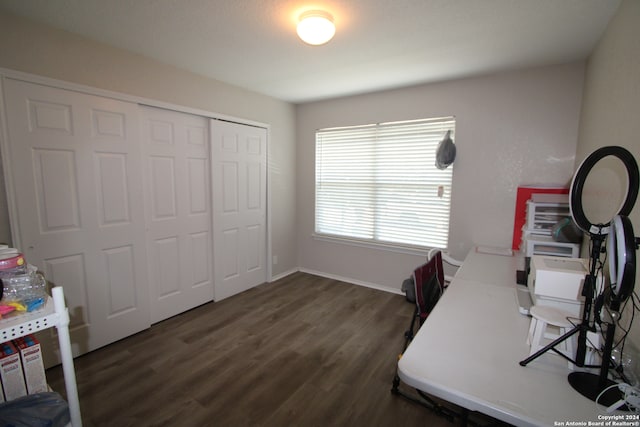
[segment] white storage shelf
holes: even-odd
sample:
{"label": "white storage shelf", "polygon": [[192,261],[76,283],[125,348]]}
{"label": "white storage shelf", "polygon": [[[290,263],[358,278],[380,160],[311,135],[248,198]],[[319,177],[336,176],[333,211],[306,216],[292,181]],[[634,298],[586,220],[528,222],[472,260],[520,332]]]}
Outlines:
{"label": "white storage shelf", "polygon": [[550,235],[552,227],[560,220],[565,217],[570,216],[570,211],[568,203],[560,202],[536,202],[530,199],[527,203],[527,217],[525,227],[526,231],[537,234]]}
{"label": "white storage shelf", "polygon": [[578,258],[581,245],[574,243],[557,242],[551,237],[553,226],[562,219],[570,215],[568,195],[562,194],[533,194],[531,200],[527,200],[527,213],[526,222],[523,228],[522,250],[524,251],[526,257],[530,257],[534,255],[549,255],[553,256]]}
{"label": "white storage shelf", "polygon": [[579,258],[580,248],[580,244],[559,242],[555,241],[549,236],[528,236],[525,240],[525,256],[530,257],[534,255],[544,255],[564,257],[575,258]]}
{"label": "white storage shelf", "polygon": [[31,313],[25,313],[18,316],[11,316],[0,320],[0,342],[6,342],[33,333],[53,327],[57,328],[67,398],[72,426],[78,427],[82,425],[76,381],[68,327],[69,323],[69,313],[64,301],[64,295],[62,287],[53,287],[52,292],[53,298],[48,297],[45,306],[41,309]]}

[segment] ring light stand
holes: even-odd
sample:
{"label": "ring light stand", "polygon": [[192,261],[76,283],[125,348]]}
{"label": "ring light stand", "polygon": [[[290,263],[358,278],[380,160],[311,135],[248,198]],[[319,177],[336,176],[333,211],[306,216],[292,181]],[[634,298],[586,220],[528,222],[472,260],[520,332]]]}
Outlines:
{"label": "ring light stand", "polygon": [[592,169],[599,161],[608,156],[613,156],[622,161],[626,168],[628,179],[628,185],[626,197],[619,210],[618,215],[627,216],[631,211],[635,203],[638,193],[638,187],[639,175],[638,166],[632,154],[623,147],[615,146],[607,146],[596,150],[582,162],[574,176],[570,191],[570,210],[572,218],[581,229],[590,234],[592,245],[590,269],[590,274],[586,276],[583,288],[583,295],[585,299],[583,314],[583,325],[578,338],[578,346],[576,354],[576,365],[580,367],[584,366],[586,351],[586,337],[588,329],[594,332],[595,328],[590,321],[591,307],[595,296],[596,282],[596,266],[601,254],[604,241],[608,233],[611,222],[604,224],[592,224],[584,213],[582,202],[582,193],[587,176]]}
{"label": "ring light stand", "polygon": [[[632,154],[627,150],[618,146],[607,146],[596,150],[581,163],[573,178],[570,191],[570,209],[573,220],[582,230],[589,234],[592,242],[590,266],[589,272],[585,277],[582,294],[585,298],[581,323],[539,351],[519,363],[523,366],[550,350],[563,356],[579,367],[585,367],[587,332],[596,330],[595,325],[591,318],[592,307],[595,296],[597,277],[597,267],[606,237],[610,234],[609,252],[615,252],[614,259],[616,279],[611,289],[610,313],[614,314],[607,324],[605,343],[599,375],[583,372],[571,372],[568,379],[573,388],[590,399],[609,406],[620,400],[619,390],[615,387],[601,394],[612,382],[608,379],[608,372],[615,331],[615,323],[621,303],[632,294],[635,278],[635,258],[636,242],[630,222],[627,217],[634,205],[638,194],[639,173],[637,164]],[[616,217],[607,223],[592,224],[583,211],[582,194],[587,175],[598,162],[608,156],[614,156],[621,160],[627,169],[628,181],[627,194]],[[572,337],[578,332],[578,342],[575,360],[571,360],[555,349],[558,344]],[[621,253],[618,248],[624,248]]]}
{"label": "ring light stand", "polygon": [[[619,311],[622,303],[633,293],[636,266],[635,266],[638,241],[635,237],[630,220],[626,216],[616,215],[610,223],[607,247],[609,253],[610,287],[603,297],[602,305],[609,304],[607,319],[601,321],[601,325],[606,325],[605,341],[599,375],[587,372],[573,372],[569,375],[568,379],[573,388],[583,395],[606,406],[615,406],[622,407],[625,401],[621,399],[620,390],[611,386],[615,384],[612,380],[608,379],[609,365],[614,344],[616,323],[620,315]],[[597,303],[595,316],[597,317],[598,305]]]}

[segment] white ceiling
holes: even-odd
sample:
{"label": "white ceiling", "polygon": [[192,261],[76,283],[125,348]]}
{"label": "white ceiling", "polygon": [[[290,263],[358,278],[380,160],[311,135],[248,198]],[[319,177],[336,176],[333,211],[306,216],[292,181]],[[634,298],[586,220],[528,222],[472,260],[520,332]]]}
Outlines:
{"label": "white ceiling", "polygon": [[[206,76],[280,99],[297,103],[526,67],[563,63],[587,58],[602,34],[621,0],[308,0],[88,0],[0,0],[0,8]],[[337,28],[335,39],[323,46],[309,46],[297,39],[295,28],[297,15],[311,8],[321,8],[333,14]]]}

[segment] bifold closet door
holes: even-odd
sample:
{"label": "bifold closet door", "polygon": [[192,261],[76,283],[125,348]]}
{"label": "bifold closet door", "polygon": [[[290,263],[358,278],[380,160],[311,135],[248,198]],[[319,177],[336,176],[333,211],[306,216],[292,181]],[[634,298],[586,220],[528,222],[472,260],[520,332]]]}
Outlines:
{"label": "bifold closet door", "polygon": [[[8,157],[3,163],[10,174],[19,237],[13,244],[23,251],[28,262],[37,266],[53,284],[63,286],[71,318],[71,329],[74,355],[85,353],[150,327],[150,313],[144,216],[142,161],[139,139],[139,109],[135,104],[5,78],[4,87],[8,134]],[[48,358],[53,352],[43,351]]]}
{"label": "bifold closet door", "polygon": [[145,158],[146,180],[145,188],[148,236],[147,241],[151,295],[151,314],[152,324],[213,300],[213,257],[212,253],[209,142],[208,118],[151,107],[141,107],[143,149]]}
{"label": "bifold closet door", "polygon": [[267,281],[267,217],[266,201],[267,185],[267,129],[217,120],[211,120],[213,176],[212,180],[214,203],[214,247],[215,301],[220,300],[241,292],[263,283]]}

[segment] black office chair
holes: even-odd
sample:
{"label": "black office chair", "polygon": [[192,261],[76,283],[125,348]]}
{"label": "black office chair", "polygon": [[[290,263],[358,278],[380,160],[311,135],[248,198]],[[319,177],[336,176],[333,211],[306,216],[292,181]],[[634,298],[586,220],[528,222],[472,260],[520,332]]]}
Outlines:
{"label": "black office chair", "polygon": [[461,267],[463,262],[454,258],[447,252],[443,252],[436,248],[433,248],[428,253],[428,260],[434,257],[438,257],[442,259],[437,261],[438,265],[441,268],[438,273],[438,277],[441,284],[442,282],[445,289],[454,277],[450,275],[447,275],[441,267],[445,265],[445,264],[449,265],[451,269]]}
{"label": "black office chair", "polygon": [[[444,292],[446,285],[442,259],[442,255],[440,251],[430,252],[430,257],[427,262],[414,270],[413,277],[415,296],[415,307],[409,329],[404,334],[405,340],[402,352],[398,357],[399,360],[413,338],[415,333],[424,323]],[[417,389],[416,390],[421,399],[415,397],[407,394],[399,389],[400,381],[396,367],[396,372],[393,380],[391,392],[395,395],[401,396],[409,400],[422,405],[453,422],[455,417],[459,415],[438,403],[425,393]]]}
{"label": "black office chair", "polygon": [[[403,352],[413,338],[414,334],[424,322],[439,300],[443,293],[445,288],[443,268],[440,252],[435,252],[430,258],[428,262],[415,269],[413,275],[415,303],[414,314],[409,328],[405,333],[405,344]],[[416,328],[416,319],[418,322],[418,328]]]}

